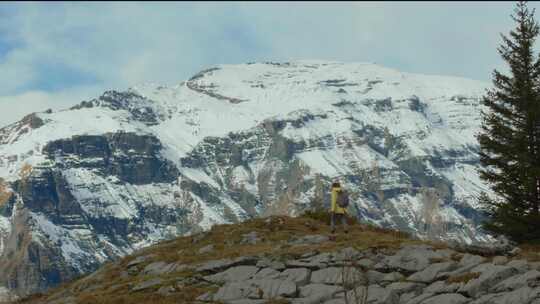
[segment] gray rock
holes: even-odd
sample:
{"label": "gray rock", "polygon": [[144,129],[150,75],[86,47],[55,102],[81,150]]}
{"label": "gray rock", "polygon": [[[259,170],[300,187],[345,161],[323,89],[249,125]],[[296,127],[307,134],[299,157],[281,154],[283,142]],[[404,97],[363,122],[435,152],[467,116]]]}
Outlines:
{"label": "gray rock", "polygon": [[425,293],[439,294],[444,293],[454,293],[461,288],[464,284],[465,283],[453,283],[449,284],[444,281],[437,281],[426,287],[423,291]]}
{"label": "gray rock", "polygon": [[455,269],[457,265],[453,262],[445,262],[441,263],[437,263],[429,265],[428,267],[421,271],[413,274],[407,278],[408,281],[426,283],[430,283],[434,281],[439,273],[450,271]]}
{"label": "gray rock", "polygon": [[369,284],[378,284],[383,281],[383,279],[385,276],[385,274],[374,270],[368,270],[365,274],[366,277]]}
{"label": "gray rock", "polygon": [[309,258],[304,260],[309,262],[318,264],[323,265],[331,263],[334,261],[334,257],[333,254],[329,253],[322,253],[318,254]]}
{"label": "gray rock", "polygon": [[520,275],[513,276],[501,282],[495,286],[490,289],[491,292],[504,292],[513,290],[521,288],[526,286],[532,288],[540,286],[540,272],[536,270],[532,270]]}
{"label": "gray rock", "polygon": [[274,269],[270,268],[266,268],[262,269],[253,276],[253,279],[273,279],[277,278],[280,274],[280,272]]}
{"label": "gray rock", "polygon": [[167,263],[162,261],[158,261],[147,265],[142,272],[142,274],[147,275],[160,275],[175,272],[177,267],[177,263]]}
{"label": "gray rock", "polygon": [[227,304],[263,304],[267,303],[267,300],[259,299],[239,299],[241,300],[236,300],[228,301]]}
{"label": "gray rock", "polygon": [[321,263],[316,261],[306,260],[292,260],[290,261],[286,261],[285,265],[289,268],[308,268],[314,270],[326,267],[326,264]]}
{"label": "gray rock", "polygon": [[473,265],[475,266],[480,264],[486,261],[486,258],[482,257],[483,256],[474,255],[466,253],[467,254],[464,254],[459,263],[459,266],[463,267],[464,266],[469,266]]}
{"label": "gray rock", "polygon": [[127,269],[127,271],[128,275],[133,276],[137,275],[140,271],[138,267],[139,266],[132,266]]}
{"label": "gray rock", "polygon": [[529,264],[526,260],[512,260],[506,264],[508,266],[516,269],[520,273],[524,273],[531,269],[530,265]]}
{"label": "gray rock", "polygon": [[462,304],[467,303],[471,300],[470,299],[463,296],[463,295],[455,293],[452,293],[448,294],[444,294],[436,295],[425,300],[420,303],[424,304]]}
{"label": "gray rock", "polygon": [[204,277],[205,280],[214,283],[220,283],[233,282],[244,281],[252,278],[259,270],[259,268],[255,266],[236,266],[228,269],[222,272]]}
{"label": "gray rock", "polygon": [[482,297],[475,301],[471,303],[478,304],[525,304],[534,303],[540,299],[540,288],[523,287],[507,293],[491,294]]}
{"label": "gray rock", "polygon": [[390,272],[392,273],[384,274],[380,282],[395,282],[403,280],[405,277],[405,276],[398,272]]}
{"label": "gray rock", "polygon": [[446,279],[450,277],[461,275],[471,271],[475,267],[486,261],[486,259],[482,257],[477,255],[465,254],[462,258],[458,264],[458,268],[452,271],[439,273],[436,278],[437,280]]}
{"label": "gray rock", "polygon": [[308,252],[307,252],[303,254],[302,254],[300,258],[303,259],[307,259],[315,256],[319,254],[319,251],[317,250],[313,250]]}
{"label": "gray rock", "polygon": [[233,300],[237,300],[251,298],[257,299],[262,297],[261,296],[257,287],[245,282],[230,282],[232,283],[227,283],[221,287],[219,289],[213,296],[212,299],[214,301],[221,301],[225,302]]}
{"label": "gray rock", "polygon": [[289,243],[293,245],[311,245],[323,243],[329,241],[329,237],[325,235],[307,235],[300,238],[290,241]]}
{"label": "gray rock", "polygon": [[471,280],[461,288],[458,291],[458,292],[467,294],[475,298],[484,294],[487,293],[488,289],[495,285],[512,276],[517,274],[517,270],[511,267],[505,266],[494,265],[489,263],[479,265],[471,270],[473,272],[480,272],[481,274],[479,278]]}
{"label": "gray rock", "polygon": [[208,244],[210,245],[207,245],[199,249],[198,252],[200,254],[206,254],[211,252],[214,251],[214,245],[212,244]]}
{"label": "gray rock", "polygon": [[126,268],[129,268],[133,266],[138,265],[147,261],[156,256],[155,254],[148,254],[150,255],[143,256],[139,256],[135,258],[135,259],[131,261],[127,264]]}
{"label": "gray rock", "polygon": [[197,266],[195,270],[198,272],[218,272],[231,267],[241,265],[254,265],[257,263],[257,259],[254,257],[249,257],[241,257],[234,259],[225,259],[208,261]]}
{"label": "gray rock", "polygon": [[279,274],[278,278],[291,281],[300,286],[305,285],[310,281],[311,270],[310,270],[306,268],[295,268],[291,269],[287,269],[280,274]]}
{"label": "gray rock", "polygon": [[433,296],[434,296],[434,294],[428,293],[423,293],[411,299],[407,299],[407,301],[403,303],[408,304],[418,304],[423,303],[423,301]]}
{"label": "gray rock", "polygon": [[361,253],[357,250],[351,247],[347,247],[347,248],[342,249],[335,254],[335,256],[334,260],[337,261],[352,261],[357,260],[360,256],[361,258]]}
{"label": "gray rock", "polygon": [[415,292],[410,292],[412,293],[405,293],[400,296],[399,302],[400,304],[405,303],[407,303],[418,296],[419,296],[419,294]]}
{"label": "gray rock", "polygon": [[497,256],[493,258],[492,263],[495,265],[504,265],[508,262],[508,258],[504,256]]}
{"label": "gray rock", "polygon": [[135,292],[156,287],[160,285],[161,285],[162,281],[160,278],[154,278],[140,283],[134,286],[131,290],[134,292]]}
{"label": "gray rock", "polygon": [[261,258],[256,264],[257,267],[264,268],[271,268],[275,270],[282,270],[286,268],[286,266],[283,262],[267,259],[269,258]]}
{"label": "gray rock", "polygon": [[267,300],[259,299],[239,299],[241,300],[236,300],[228,301],[227,304],[264,304],[268,302]]}
{"label": "gray rock", "polygon": [[[399,304],[399,296],[395,290],[387,289],[377,285],[371,285],[367,288],[368,294],[367,299],[367,303],[394,304]],[[358,295],[362,295],[366,290],[366,286],[361,286],[356,288],[355,287],[355,292],[348,292],[347,297],[350,303],[354,303],[355,299],[354,294]]]}
{"label": "gray rock", "polygon": [[425,285],[420,283],[408,282],[395,282],[386,286],[386,289],[392,290],[396,292],[399,295],[406,293],[421,291],[424,286],[425,288]]}
{"label": "gray rock", "polygon": [[519,247],[515,247],[507,253],[509,254],[507,255],[514,256],[519,255],[522,251]]}
{"label": "gray rock", "polygon": [[354,262],[355,265],[358,266],[362,267],[366,269],[372,269],[375,265],[376,263],[373,261],[369,259],[365,258],[359,260]]}
{"label": "gray rock", "polygon": [[444,258],[444,256],[440,254],[435,252],[432,247],[425,245],[404,245],[395,255],[387,257],[384,262],[389,268],[394,269],[398,269],[407,272],[417,272],[423,270],[431,264],[430,261],[432,259],[437,259]]}
{"label": "gray rock", "polygon": [[343,292],[343,288],[339,286],[322,284],[316,283],[318,284],[311,284],[301,287],[300,288],[299,296],[305,299],[299,299],[298,303],[321,303],[334,297],[338,293]]}
{"label": "gray rock", "polygon": [[292,282],[287,280],[273,279],[263,279],[259,280],[250,280],[245,282],[253,286],[257,286],[260,291],[262,291],[262,298],[267,299],[271,299],[281,297],[292,297],[296,295],[297,291],[296,285]]}
{"label": "gray rock", "polygon": [[329,284],[333,284],[333,285],[346,283],[347,284],[352,284],[360,281],[364,279],[364,274],[359,271],[355,268],[351,267],[331,267],[323,269],[316,271],[314,271],[311,276],[311,282],[316,283]]}

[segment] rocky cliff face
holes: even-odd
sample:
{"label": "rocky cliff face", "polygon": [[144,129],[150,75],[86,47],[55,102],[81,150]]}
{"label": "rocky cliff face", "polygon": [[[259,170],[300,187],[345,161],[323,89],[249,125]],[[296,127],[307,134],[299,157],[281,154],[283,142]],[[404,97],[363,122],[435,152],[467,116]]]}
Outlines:
{"label": "rocky cliff face", "polygon": [[0,130],[0,271],[8,275],[0,277],[0,285],[21,294],[36,292],[92,270],[100,264],[161,240],[205,230],[217,223],[229,223],[269,214],[298,214],[313,206],[327,204],[329,184],[338,177],[351,193],[352,203],[349,211],[365,222],[404,230],[419,236],[461,240],[465,242],[484,241],[490,239],[477,228],[482,216],[474,198],[487,187],[477,178],[478,148],[474,135],[478,128],[484,84],[464,79],[407,74],[370,64],[347,64],[332,62],[296,62],[220,66],[200,73],[189,80],[171,88],[146,85],[123,92],[110,91],[65,111],[31,114],[21,121]]}

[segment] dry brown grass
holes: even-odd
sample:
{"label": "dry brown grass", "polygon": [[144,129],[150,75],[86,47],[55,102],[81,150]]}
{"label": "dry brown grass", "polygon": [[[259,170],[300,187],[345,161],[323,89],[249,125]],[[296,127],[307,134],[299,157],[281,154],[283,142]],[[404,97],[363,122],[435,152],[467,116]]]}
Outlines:
{"label": "dry brown grass", "polygon": [[480,275],[480,273],[476,272],[469,272],[464,274],[450,277],[446,280],[446,283],[450,284],[455,283],[468,283],[470,280],[478,278]]}
{"label": "dry brown grass", "polygon": [[[350,228],[348,234],[335,234],[335,240],[313,245],[289,245],[288,241],[302,236],[316,234],[330,235],[329,223],[308,217],[293,218],[285,216],[275,216],[250,220],[239,224],[216,225],[197,241],[197,236],[182,237],[146,248],[117,262],[110,262],[101,267],[98,275],[90,275],[50,291],[46,297],[21,301],[21,303],[41,303],[48,299],[61,296],[66,289],[76,293],[76,303],[110,303],[114,304],[131,303],[191,303],[200,295],[216,287],[208,286],[186,286],[167,297],[157,295],[154,290],[135,292],[130,291],[131,286],[153,277],[150,276],[121,276],[127,264],[137,257],[151,254],[155,256],[139,266],[141,270],[147,264],[157,261],[174,262],[184,264],[194,264],[210,260],[253,255],[269,255],[280,259],[294,258],[311,251],[328,252],[351,246],[360,250],[371,248],[396,250],[405,242],[411,243],[420,242],[408,239],[405,234],[400,234],[393,231],[355,223]],[[161,276],[162,282],[161,286],[172,286],[179,278],[193,276],[194,272],[184,271]],[[261,242],[254,244],[240,244],[242,235],[256,231]],[[210,244],[214,244],[214,250],[205,254],[198,254],[199,249]],[[89,292],[86,287],[94,285],[103,286],[95,290]]]}
{"label": "dry brown grass", "polygon": [[33,169],[31,165],[27,163],[25,163],[22,167],[19,172],[19,176],[22,180],[26,180],[30,174],[32,170]]}
{"label": "dry brown grass", "polygon": [[540,261],[540,244],[522,244],[520,245],[521,253],[515,258],[520,259],[525,259],[529,261],[534,262]]}
{"label": "dry brown grass", "polygon": [[9,189],[6,182],[5,183],[4,179],[0,178],[0,207],[1,207],[7,203],[11,197],[12,196],[12,192]]}

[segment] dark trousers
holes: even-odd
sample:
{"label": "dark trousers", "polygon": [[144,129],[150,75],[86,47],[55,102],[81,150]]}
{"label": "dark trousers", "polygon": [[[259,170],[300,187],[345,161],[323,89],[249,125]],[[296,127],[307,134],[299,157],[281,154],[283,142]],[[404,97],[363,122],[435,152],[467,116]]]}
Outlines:
{"label": "dark trousers", "polygon": [[345,232],[347,232],[347,223],[346,219],[345,214],[331,212],[331,231],[333,232],[335,231],[336,221],[341,221]]}

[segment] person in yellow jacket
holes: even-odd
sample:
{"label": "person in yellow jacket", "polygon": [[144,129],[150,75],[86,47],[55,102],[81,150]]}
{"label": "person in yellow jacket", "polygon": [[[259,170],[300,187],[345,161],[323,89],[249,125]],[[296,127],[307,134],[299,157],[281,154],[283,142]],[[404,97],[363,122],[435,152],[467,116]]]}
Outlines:
{"label": "person in yellow jacket", "polygon": [[345,216],[347,212],[345,208],[340,207],[337,202],[338,193],[342,190],[341,186],[339,182],[335,182],[332,184],[331,193],[331,233],[335,232],[336,221],[341,221],[343,225],[345,233],[348,233],[346,216]]}

